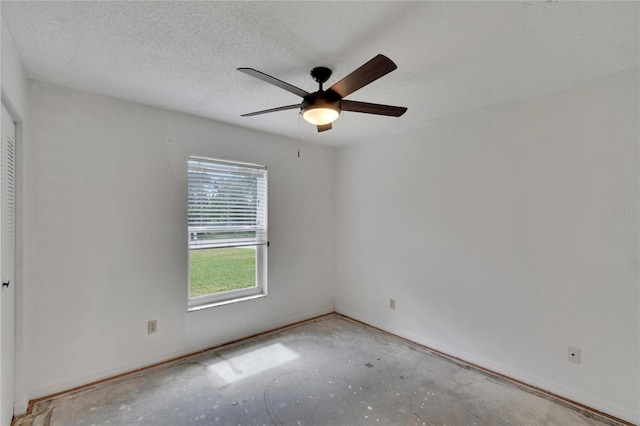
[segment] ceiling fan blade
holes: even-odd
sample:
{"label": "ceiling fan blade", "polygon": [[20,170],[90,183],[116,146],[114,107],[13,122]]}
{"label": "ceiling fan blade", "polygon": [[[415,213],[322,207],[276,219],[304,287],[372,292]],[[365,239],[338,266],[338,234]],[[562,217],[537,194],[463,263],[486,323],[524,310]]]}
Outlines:
{"label": "ceiling fan blade", "polygon": [[289,105],[260,111],[249,113],[240,116],[244,117],[259,115],[274,112],[288,110],[294,109],[298,109],[300,108],[300,104],[296,104],[292,105]]}
{"label": "ceiling fan blade", "polygon": [[402,115],[407,111],[407,107],[402,107],[378,104],[354,101],[346,100],[341,100],[340,104],[342,111],[348,111],[364,113],[381,115],[398,117]]}
{"label": "ceiling fan blade", "polygon": [[332,125],[333,124],[329,123],[325,125],[317,125],[317,131],[320,132],[326,131],[332,129]]}
{"label": "ceiling fan blade", "polygon": [[254,77],[271,84],[288,91],[301,97],[305,97],[311,94],[297,87],[261,72],[251,68],[238,68],[237,70],[241,72]]}
{"label": "ceiling fan blade", "polygon": [[397,67],[395,63],[384,55],[379,54],[375,57],[336,83],[329,89],[336,93],[343,98],[396,69]]}

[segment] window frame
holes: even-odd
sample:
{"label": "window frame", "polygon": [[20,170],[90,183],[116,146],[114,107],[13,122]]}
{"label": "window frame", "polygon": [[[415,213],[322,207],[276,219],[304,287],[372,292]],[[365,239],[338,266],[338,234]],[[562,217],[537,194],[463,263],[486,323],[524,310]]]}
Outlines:
{"label": "window frame", "polygon": [[[188,257],[187,294],[187,311],[191,312],[212,307],[225,305],[242,301],[260,298],[267,296],[267,252],[268,244],[267,240],[268,230],[268,170],[266,166],[257,164],[190,155],[187,159],[187,187],[189,187],[191,166],[189,162],[195,162],[228,168],[235,168],[234,173],[244,169],[250,169],[263,172],[264,186],[264,197],[259,199],[264,203],[263,232],[263,242],[249,247],[255,247],[256,262],[255,273],[255,286],[251,287],[210,294],[201,296],[191,297],[191,252],[199,249],[190,246],[192,230],[189,225],[189,214],[187,213],[187,253]],[[187,212],[190,206],[188,191],[187,198]],[[218,247],[234,247],[231,245]]]}

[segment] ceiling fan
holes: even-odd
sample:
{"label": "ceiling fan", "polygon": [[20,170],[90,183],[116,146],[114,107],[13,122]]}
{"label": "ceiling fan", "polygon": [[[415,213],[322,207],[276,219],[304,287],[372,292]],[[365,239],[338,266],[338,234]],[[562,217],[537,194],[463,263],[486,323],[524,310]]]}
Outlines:
{"label": "ceiling fan", "polygon": [[310,93],[290,84],[251,68],[238,68],[239,71],[252,76],[302,97],[303,101],[299,104],[295,104],[244,114],[243,117],[299,108],[305,120],[317,126],[318,133],[332,129],[332,122],[336,120],[342,111],[348,111],[398,117],[406,112],[408,108],[354,101],[342,99],[345,97],[396,69],[396,64],[384,55],[379,54],[332,86],[328,90],[323,90],[323,84],[328,80],[332,73],[331,69],[324,67],[317,67],[312,69],[310,73],[314,80],[320,84],[317,92]]}

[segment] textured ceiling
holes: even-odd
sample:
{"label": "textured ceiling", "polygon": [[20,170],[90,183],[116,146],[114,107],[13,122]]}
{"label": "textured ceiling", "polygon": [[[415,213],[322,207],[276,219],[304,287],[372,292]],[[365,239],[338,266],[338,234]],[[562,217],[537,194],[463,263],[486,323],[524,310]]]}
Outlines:
{"label": "textured ceiling", "polygon": [[[561,89],[589,79],[639,65],[639,2],[30,2],[1,1],[2,14],[30,78],[292,137],[332,145],[361,141],[424,125],[440,117]],[[324,65],[335,71],[326,88],[380,52],[397,63],[399,69],[351,95],[347,99],[409,107],[400,119],[345,112],[330,131],[317,134],[314,127],[300,119],[296,109],[255,117],[239,117],[244,113],[299,102],[297,96],[236,71],[237,67],[252,67],[311,92],[318,87],[308,74],[311,67]]]}

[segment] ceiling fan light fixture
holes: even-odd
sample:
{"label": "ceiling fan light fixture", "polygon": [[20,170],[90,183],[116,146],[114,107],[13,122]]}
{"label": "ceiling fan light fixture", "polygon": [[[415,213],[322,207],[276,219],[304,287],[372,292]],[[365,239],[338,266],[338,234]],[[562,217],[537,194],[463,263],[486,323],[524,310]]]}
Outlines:
{"label": "ceiling fan light fixture", "polygon": [[301,110],[304,119],[310,123],[316,125],[325,125],[333,122],[340,116],[340,109],[339,102],[322,98],[308,98],[303,102]]}
{"label": "ceiling fan light fixture", "polygon": [[310,123],[316,125],[325,125],[334,122],[339,116],[339,111],[331,108],[321,107],[310,107],[303,112],[303,118]]}

